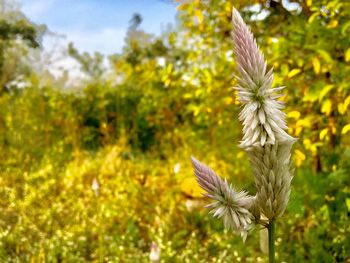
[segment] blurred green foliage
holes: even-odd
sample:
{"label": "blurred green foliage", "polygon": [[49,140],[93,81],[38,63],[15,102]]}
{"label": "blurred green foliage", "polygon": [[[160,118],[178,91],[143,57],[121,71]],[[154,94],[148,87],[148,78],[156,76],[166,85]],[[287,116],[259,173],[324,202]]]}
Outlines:
{"label": "blurred green foliage", "polygon": [[[193,154],[240,186],[253,190],[253,180],[246,156],[237,146],[241,133],[241,127],[237,119],[239,108],[233,89],[235,68],[231,36],[231,11],[234,3],[252,29],[269,63],[275,70],[275,85],[285,85],[286,111],[291,134],[299,138],[294,155],[297,170],[293,184],[291,202],[283,218],[278,222],[276,247],[278,262],[350,262],[350,138],[350,6],[347,0],[335,0],[255,1],[193,0],[178,5],[178,26],[157,38],[139,29],[135,21],[131,23],[122,53],[109,57],[112,72],[104,73],[102,55],[80,54],[71,43],[68,53],[80,63],[82,71],[91,78],[77,89],[63,88],[31,70],[12,65],[26,66],[18,57],[19,47],[27,53],[35,42],[39,28],[27,21],[22,26],[3,12],[5,19],[0,23],[1,63],[8,66],[6,72],[1,71],[0,106],[0,262],[149,262],[150,245],[153,241],[161,248],[161,262],[266,262],[260,249],[258,228],[245,244],[238,236],[224,230],[220,221],[211,218],[203,207],[205,203],[193,177],[189,157]],[[27,84],[24,88],[14,81],[19,79]]]}

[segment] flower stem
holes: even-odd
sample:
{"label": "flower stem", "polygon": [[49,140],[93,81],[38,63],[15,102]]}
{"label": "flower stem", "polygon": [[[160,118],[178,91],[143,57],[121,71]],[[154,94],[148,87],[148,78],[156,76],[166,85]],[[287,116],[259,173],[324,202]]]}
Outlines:
{"label": "flower stem", "polygon": [[275,263],[275,252],[274,245],[275,227],[275,220],[271,220],[268,225],[268,235],[269,253],[269,263]]}

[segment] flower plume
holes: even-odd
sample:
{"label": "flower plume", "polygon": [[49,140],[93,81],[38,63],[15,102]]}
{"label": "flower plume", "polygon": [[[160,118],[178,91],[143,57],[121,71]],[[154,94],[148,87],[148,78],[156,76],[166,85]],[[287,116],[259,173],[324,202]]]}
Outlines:
{"label": "flower plume", "polygon": [[241,17],[237,10],[233,9],[234,40],[237,65],[240,76],[236,77],[238,81],[238,97],[243,106],[239,118],[243,125],[243,137],[240,145],[247,153],[252,165],[257,192],[254,197],[250,196],[244,191],[236,191],[226,180],[222,180],[215,172],[204,164],[192,157],[192,162],[199,185],[207,192],[206,196],[215,201],[207,206],[216,217],[223,218],[225,227],[240,233],[245,238],[249,230],[256,224],[260,224],[266,227],[283,214],[289,200],[291,183],[293,176],[293,171],[290,160],[292,147],[296,139],[287,134],[287,127],[283,110],[284,106],[282,101],[278,100],[282,95],[279,93],[284,87],[272,88],[273,78],[273,69],[267,70],[267,63],[250,30]]}
{"label": "flower plume", "polygon": [[282,215],[288,203],[290,194],[290,187],[293,176],[293,170],[290,165],[291,149],[294,141],[285,141],[287,142],[277,143],[273,145],[268,144],[263,147],[259,146],[252,147],[247,151],[253,168],[254,175],[257,192],[255,201],[259,207],[261,212],[270,220],[276,219]]}
{"label": "flower plume", "polygon": [[235,51],[238,71],[240,72],[240,77],[236,77],[238,81],[238,91],[239,101],[243,104],[243,108],[238,119],[243,122],[243,131],[244,135],[240,146],[247,147],[254,145],[259,145],[263,146],[267,143],[272,144],[293,139],[285,131],[287,128],[285,120],[285,114],[280,110],[284,108],[283,102],[276,100],[281,96],[278,92],[284,88],[282,87],[272,88],[273,77],[273,69],[267,70],[266,62],[262,53],[259,49],[257,44],[250,30],[241,17],[237,10],[233,8],[233,18],[234,32],[233,36],[235,45]]}
{"label": "flower plume", "polygon": [[276,219],[282,215],[288,202],[290,194],[290,185],[293,174],[290,163],[290,152],[295,139],[286,133],[287,126],[285,120],[285,115],[282,111],[284,106],[282,102],[277,99],[282,95],[277,93],[284,87],[272,88],[273,76],[273,69],[267,70],[266,62],[250,30],[241,17],[237,10],[233,8],[233,18],[235,51],[238,71],[240,72],[240,77],[237,77],[238,83],[237,89],[240,102],[244,105],[239,117],[243,124],[243,138],[240,146],[247,151],[253,168],[255,181],[257,192],[254,204],[255,207],[259,207],[260,212],[270,220]]}
{"label": "flower plume", "polygon": [[228,184],[227,179],[223,180],[211,169],[193,157],[191,157],[192,163],[197,180],[202,189],[206,191],[206,196],[214,200],[214,202],[206,206],[206,207],[210,209],[214,216],[219,218],[223,218],[225,228],[232,229],[241,234],[244,239],[247,232],[251,227],[253,216],[250,212],[249,209],[252,203],[253,198],[243,191],[237,191]]}

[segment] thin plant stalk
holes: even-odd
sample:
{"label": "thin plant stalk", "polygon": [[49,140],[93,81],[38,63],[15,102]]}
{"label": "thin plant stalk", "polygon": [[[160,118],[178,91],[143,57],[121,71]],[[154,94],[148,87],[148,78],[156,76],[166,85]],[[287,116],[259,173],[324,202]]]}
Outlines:
{"label": "thin plant stalk", "polygon": [[269,263],[274,263],[275,261],[275,249],[274,245],[275,229],[275,220],[270,220],[270,222],[268,224],[268,238],[269,256]]}

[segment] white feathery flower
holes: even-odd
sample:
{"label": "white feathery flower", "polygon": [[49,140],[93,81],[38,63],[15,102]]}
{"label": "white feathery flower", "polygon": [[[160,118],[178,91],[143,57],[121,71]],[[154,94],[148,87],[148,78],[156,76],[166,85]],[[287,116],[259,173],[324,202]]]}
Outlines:
{"label": "white feathery flower", "polygon": [[94,192],[96,196],[99,196],[100,192],[100,185],[97,179],[95,178],[94,177],[91,185],[91,187]]}
{"label": "white feathery flower", "polygon": [[178,162],[177,165],[176,163],[173,169],[174,173],[176,174],[180,172],[181,166]]}
{"label": "white feathery flower", "polygon": [[293,176],[293,171],[290,164],[291,150],[294,141],[285,141],[287,142],[276,143],[273,145],[267,143],[264,147],[258,146],[252,147],[247,151],[253,168],[257,193],[255,199],[256,204],[260,207],[260,212],[270,220],[276,219],[282,215],[288,203],[290,195],[290,187]]}
{"label": "white feathery flower", "polygon": [[243,191],[236,191],[228,184],[227,179],[223,180],[211,169],[193,157],[191,157],[192,163],[197,180],[202,189],[203,189],[207,192],[206,196],[214,200],[214,202],[206,206],[207,208],[211,209],[210,213],[214,214],[214,217],[223,218],[225,228],[232,229],[241,234],[241,235],[245,241],[247,233],[252,227],[253,222],[252,221],[254,217],[249,210],[252,204],[253,198]]}
{"label": "white feathery flower", "polygon": [[240,146],[244,148],[248,153],[253,167],[257,192],[254,202],[254,208],[258,207],[261,213],[270,220],[280,217],[283,213],[289,200],[290,192],[290,186],[293,174],[290,167],[290,155],[292,146],[296,139],[287,134],[285,130],[288,128],[285,121],[285,114],[281,111],[284,106],[282,102],[277,100],[281,95],[276,93],[283,89],[282,87],[272,89],[273,75],[273,70],[266,71],[266,62],[263,55],[259,49],[253,36],[247,25],[244,22],[237,10],[233,9],[234,39],[237,64],[241,77],[238,77],[238,89],[239,99],[244,105],[239,117],[243,124],[243,138]]}
{"label": "white feathery flower", "polygon": [[199,185],[208,193],[206,195],[215,201],[207,206],[216,217],[223,218],[225,227],[239,232],[244,237],[256,222],[266,227],[270,221],[280,217],[286,208],[290,195],[290,187],[293,174],[291,167],[291,148],[296,140],[286,133],[287,127],[285,120],[285,114],[281,111],[284,107],[283,103],[277,99],[282,96],[278,93],[284,87],[272,88],[273,76],[273,70],[266,71],[266,62],[263,55],[259,49],[251,32],[241,17],[237,10],[233,9],[233,15],[235,51],[238,69],[241,77],[237,77],[238,83],[237,88],[240,102],[244,105],[239,117],[243,124],[243,137],[240,145],[248,154],[253,168],[257,192],[254,198],[243,191],[239,192],[235,190],[224,180],[217,176],[213,170],[192,157],[192,162]]}
{"label": "white feathery flower", "polygon": [[156,244],[158,243],[152,242],[151,245],[150,253],[149,258],[150,258],[150,262],[159,262],[160,260],[160,255],[161,251],[158,245]]}
{"label": "white feathery flower", "polygon": [[241,147],[248,147],[254,145],[259,145],[263,146],[267,143],[272,144],[279,142],[294,139],[284,131],[287,129],[285,119],[285,115],[281,110],[284,106],[282,102],[277,100],[281,95],[277,93],[285,87],[272,88],[273,76],[273,71],[272,67],[267,73],[267,67],[266,62],[262,53],[259,49],[253,35],[248,27],[244,22],[237,10],[233,9],[234,39],[237,67],[240,73],[240,77],[237,77],[238,83],[238,91],[239,101],[244,105],[239,117],[243,124],[243,131],[244,135],[241,143]]}

